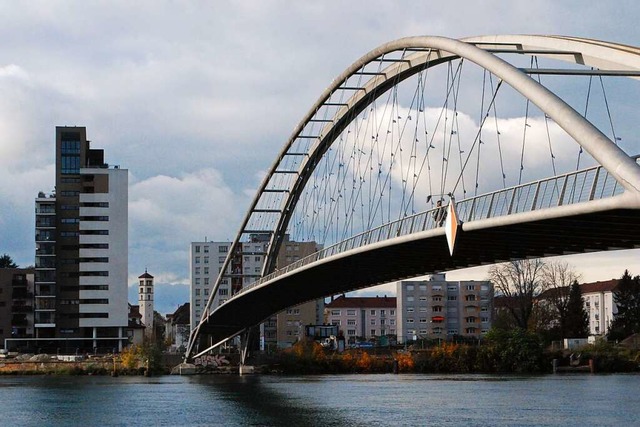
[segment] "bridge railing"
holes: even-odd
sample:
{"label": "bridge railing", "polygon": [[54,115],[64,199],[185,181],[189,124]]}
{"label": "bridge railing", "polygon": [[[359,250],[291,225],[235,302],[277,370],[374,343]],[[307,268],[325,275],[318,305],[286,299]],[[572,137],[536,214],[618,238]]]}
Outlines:
{"label": "bridge railing", "polygon": [[[607,198],[623,193],[623,188],[601,165],[564,174],[470,198],[456,203],[456,212],[460,221],[467,222],[560,206]],[[435,219],[437,208],[432,209],[399,219],[353,236],[292,263],[261,278],[240,290],[234,297],[263,283],[316,261],[363,246],[414,233],[438,228]],[[635,161],[640,163],[640,156],[634,156]]]}

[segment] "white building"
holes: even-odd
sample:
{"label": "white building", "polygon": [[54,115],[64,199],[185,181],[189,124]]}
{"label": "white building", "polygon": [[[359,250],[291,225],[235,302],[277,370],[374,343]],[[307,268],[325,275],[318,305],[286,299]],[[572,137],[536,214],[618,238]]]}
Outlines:
{"label": "white building", "polygon": [[42,191],[36,197],[34,320],[34,334],[42,351],[74,352],[79,351],[109,352],[120,349],[127,340],[125,330],[128,326],[128,171],[104,162],[104,150],[91,148],[84,127],[56,127],[56,193],[47,197]]}
{"label": "white building", "polygon": [[153,337],[154,329],[154,277],[148,273],[145,268],[145,273],[139,277],[139,310],[142,322],[145,327],[145,338],[150,339]]}
{"label": "white building", "polygon": [[[192,242],[190,246],[190,320],[191,328],[198,324],[204,312],[205,307],[233,242],[214,242],[202,241],[200,242]],[[213,301],[212,309],[217,307],[228,299],[234,293],[243,287],[253,283],[260,275],[268,241],[257,239],[251,242],[243,242],[241,252],[236,254],[226,272],[226,276],[222,280]]]}
{"label": "white building", "polygon": [[426,338],[435,339],[439,338],[450,339],[455,336],[470,337],[478,337],[487,332],[491,328],[492,320],[493,284],[487,281],[447,281],[444,274],[432,274],[428,280],[418,281],[397,281],[398,333],[398,342],[403,342]]}

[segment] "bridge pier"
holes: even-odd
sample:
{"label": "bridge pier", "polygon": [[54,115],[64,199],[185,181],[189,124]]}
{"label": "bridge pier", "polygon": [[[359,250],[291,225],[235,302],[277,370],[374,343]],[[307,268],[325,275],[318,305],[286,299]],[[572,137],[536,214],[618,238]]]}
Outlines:
{"label": "bridge pier", "polygon": [[250,338],[252,328],[246,328],[240,335],[240,354],[239,373],[240,375],[253,374],[254,372],[254,366],[250,365],[246,365],[246,360],[248,356],[249,352]]}

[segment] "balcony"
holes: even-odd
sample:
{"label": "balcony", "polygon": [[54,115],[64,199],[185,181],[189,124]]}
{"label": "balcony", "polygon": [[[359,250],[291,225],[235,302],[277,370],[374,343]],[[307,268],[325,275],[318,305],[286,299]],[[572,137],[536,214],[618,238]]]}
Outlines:
{"label": "balcony", "polygon": [[13,313],[29,313],[33,311],[33,307],[31,305],[21,304],[16,304],[11,307]]}
{"label": "balcony", "polygon": [[12,298],[13,300],[22,299],[29,299],[33,298],[33,293],[29,292],[28,292],[26,288],[14,288],[12,292]]}
{"label": "balcony", "polygon": [[23,314],[17,314],[12,317],[11,325],[14,326],[27,326],[28,322],[25,315]]}

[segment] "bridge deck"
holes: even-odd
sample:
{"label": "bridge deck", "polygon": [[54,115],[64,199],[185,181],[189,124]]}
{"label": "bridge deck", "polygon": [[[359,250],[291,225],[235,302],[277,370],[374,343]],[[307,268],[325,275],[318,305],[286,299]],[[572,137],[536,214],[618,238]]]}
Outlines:
{"label": "bridge deck", "polygon": [[268,317],[290,306],[329,295],[337,294],[392,281],[440,271],[445,271],[520,258],[558,255],[612,249],[627,249],[640,246],[640,211],[633,209],[615,209],[607,211],[466,231],[464,223],[459,232],[453,257],[449,252],[443,229],[438,230],[429,237],[422,235],[391,239],[384,245],[367,250],[353,250],[324,259],[262,284],[229,301],[210,314],[208,321],[202,324],[199,333],[209,335],[214,343],[222,340],[262,321]]}

